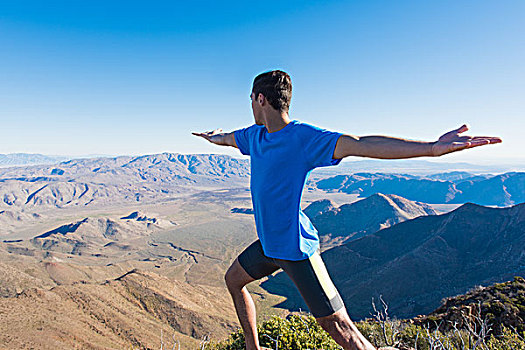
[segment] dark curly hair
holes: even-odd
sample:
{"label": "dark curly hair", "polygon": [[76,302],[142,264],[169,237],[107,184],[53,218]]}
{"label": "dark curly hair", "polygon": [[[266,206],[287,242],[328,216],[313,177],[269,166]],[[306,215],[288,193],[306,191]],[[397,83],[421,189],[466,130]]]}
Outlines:
{"label": "dark curly hair", "polygon": [[292,95],[292,85],[290,76],[287,73],[280,70],[275,70],[260,74],[254,79],[252,91],[255,95],[256,99],[260,92],[265,97],[272,107],[281,112],[288,112]]}

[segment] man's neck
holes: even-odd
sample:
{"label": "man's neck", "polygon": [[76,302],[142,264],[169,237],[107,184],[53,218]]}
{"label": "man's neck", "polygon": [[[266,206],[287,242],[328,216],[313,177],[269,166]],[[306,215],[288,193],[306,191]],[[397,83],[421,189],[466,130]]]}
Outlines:
{"label": "man's neck", "polygon": [[282,113],[278,112],[276,113],[270,113],[268,116],[267,114],[264,123],[268,132],[271,133],[276,132],[282,129],[287,125],[289,124],[291,120],[290,119],[288,115],[288,113],[284,112]]}

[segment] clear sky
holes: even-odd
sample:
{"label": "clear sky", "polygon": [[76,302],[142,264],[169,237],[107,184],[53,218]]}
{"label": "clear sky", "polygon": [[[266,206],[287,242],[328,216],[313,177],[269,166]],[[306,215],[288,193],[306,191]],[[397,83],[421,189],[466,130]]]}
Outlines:
{"label": "clear sky", "polygon": [[253,78],[260,72],[277,68],[290,72],[294,86],[290,117],[330,129],[357,135],[381,134],[432,141],[444,132],[468,122],[472,135],[502,136],[503,144],[484,147],[444,157],[444,161],[499,162],[525,162],[523,139],[525,125],[525,0],[428,1],[176,1],[18,1],[2,2],[0,6],[0,153],[20,152],[75,155],[98,154],[146,154],[164,152],[238,154],[233,150],[210,145],[189,133],[219,128],[231,130],[252,124],[249,95]]}

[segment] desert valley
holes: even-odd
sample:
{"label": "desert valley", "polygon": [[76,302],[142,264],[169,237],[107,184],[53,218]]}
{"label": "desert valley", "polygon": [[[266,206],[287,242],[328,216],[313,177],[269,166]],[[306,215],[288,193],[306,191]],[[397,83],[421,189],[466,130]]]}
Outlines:
{"label": "desert valley", "polygon": [[[79,348],[86,349],[159,348],[162,336],[176,339],[184,349],[195,349],[204,341],[221,339],[238,328],[235,312],[223,280],[225,271],[238,254],[256,238],[249,188],[250,170],[249,160],[222,155],[188,155],[165,153],[136,157],[129,156],[66,160],[59,163],[0,167],[0,348],[11,349],[36,348]],[[382,297],[390,306],[391,314],[402,319],[430,313],[439,308],[444,298],[466,293],[474,288],[511,280],[516,276],[525,276],[525,172],[494,173],[465,169],[454,171],[418,163],[409,163],[419,171],[382,171],[389,167],[382,162],[378,171],[371,171],[372,164],[356,162],[314,171],[305,186],[302,207],[320,232],[322,255],[353,319],[361,320],[370,316],[372,298]],[[307,309],[294,287],[283,273],[278,273],[250,285],[261,319]]]}

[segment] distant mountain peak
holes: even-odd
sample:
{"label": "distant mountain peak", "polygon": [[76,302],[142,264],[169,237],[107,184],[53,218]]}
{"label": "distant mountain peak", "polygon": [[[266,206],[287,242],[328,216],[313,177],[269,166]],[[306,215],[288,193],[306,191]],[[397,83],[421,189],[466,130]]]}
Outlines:
{"label": "distant mountain peak", "polygon": [[344,205],[340,207],[340,210],[346,210],[349,206],[353,205],[356,207],[362,207],[363,212],[370,210],[374,212],[384,211],[384,213],[389,212],[397,216],[400,216],[406,219],[411,219],[418,216],[425,215],[436,215],[437,213],[430,205],[420,202],[412,201],[397,195],[391,194],[375,193],[375,194],[354,203]]}
{"label": "distant mountain peak", "polygon": [[310,204],[304,211],[318,230],[322,239],[323,247],[327,248],[374,233],[380,230],[391,226],[403,221],[426,215],[437,215],[436,211],[426,203],[415,202],[396,195],[377,193],[367,198],[353,203],[341,205],[338,208],[335,203],[327,199],[319,200]]}
{"label": "distant mountain peak", "polygon": [[89,218],[84,218],[84,219],[77,221],[73,223],[63,225],[55,229],[46,232],[40,235],[35,237],[34,239],[40,239],[55,235],[67,235],[67,234],[76,232],[81,225],[88,222]]}
{"label": "distant mountain peak", "polygon": [[149,217],[145,214],[139,211],[135,211],[133,212],[127,216],[121,217],[121,219],[126,220],[127,220],[148,221],[154,223],[156,223],[158,220],[155,218],[151,218]]}
{"label": "distant mountain peak", "polygon": [[483,216],[491,215],[493,213],[502,213],[499,215],[505,215],[512,219],[510,220],[515,223],[525,221],[525,202],[511,206],[502,208],[492,207],[488,207],[469,202],[462,205],[449,213],[443,215],[449,215],[476,218]]}
{"label": "distant mountain peak", "polygon": [[308,207],[303,211],[311,218],[324,213],[331,211],[337,210],[337,204],[331,200],[327,199],[323,199],[312,202]]}
{"label": "distant mountain peak", "polygon": [[398,208],[403,206],[407,203],[412,202],[400,196],[392,194],[375,193],[364,199],[362,200],[364,201],[368,201],[373,204],[385,204],[393,207],[397,207]]}
{"label": "distant mountain peak", "polygon": [[139,222],[144,222],[148,224],[148,226],[154,224],[160,226],[165,227],[173,225],[177,225],[172,221],[166,220],[150,216],[142,212],[138,211],[134,211],[128,215],[120,218],[122,220],[131,220]]}

